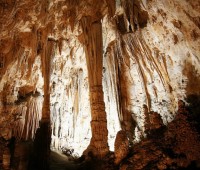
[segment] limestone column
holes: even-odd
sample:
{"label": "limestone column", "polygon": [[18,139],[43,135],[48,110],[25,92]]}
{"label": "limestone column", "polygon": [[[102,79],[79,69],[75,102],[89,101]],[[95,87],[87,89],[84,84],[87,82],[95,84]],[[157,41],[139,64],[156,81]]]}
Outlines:
{"label": "limestone column", "polygon": [[91,151],[94,156],[100,158],[104,156],[109,152],[108,141],[107,118],[106,119],[105,105],[103,95],[102,81],[103,55],[102,29],[101,20],[99,20],[92,22],[90,17],[85,17],[81,19],[82,28],[83,30],[83,42],[85,47],[87,63],[88,72],[89,88],[90,96],[91,114],[91,118],[92,118],[91,122],[92,138],[89,146],[87,150],[86,149],[87,152]]}
{"label": "limestone column", "polygon": [[42,113],[41,128],[43,128],[41,133],[44,140],[43,141],[44,150],[43,157],[43,165],[42,163],[43,169],[48,169],[50,152],[51,134],[50,115],[50,76],[51,64],[51,60],[54,48],[53,49],[55,41],[49,41],[48,39],[46,46],[45,54],[44,55],[42,60],[43,64],[43,68],[44,84],[44,99]]}
{"label": "limestone column", "polygon": [[53,56],[55,42],[47,39],[43,30],[44,35],[43,36],[43,40],[41,41],[42,45],[42,51],[41,55],[42,65],[42,70],[44,81],[44,98],[42,112],[42,118],[40,123],[40,127],[37,132],[36,135],[34,146],[36,152],[35,156],[36,160],[37,168],[44,170],[45,170],[49,169],[49,161],[50,151],[51,135],[50,116],[50,78],[51,62],[52,54]]}

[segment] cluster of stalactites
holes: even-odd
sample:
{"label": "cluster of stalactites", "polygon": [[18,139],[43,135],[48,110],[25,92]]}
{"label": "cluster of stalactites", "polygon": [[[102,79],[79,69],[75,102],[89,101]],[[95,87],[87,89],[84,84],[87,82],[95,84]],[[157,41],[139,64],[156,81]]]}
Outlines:
{"label": "cluster of stalactites", "polygon": [[31,97],[27,103],[25,105],[21,104],[16,110],[17,118],[14,124],[13,131],[13,136],[16,137],[17,140],[30,140],[34,139],[36,131],[39,127],[39,122],[41,119],[41,113],[42,109],[41,102],[41,98],[39,98]]}

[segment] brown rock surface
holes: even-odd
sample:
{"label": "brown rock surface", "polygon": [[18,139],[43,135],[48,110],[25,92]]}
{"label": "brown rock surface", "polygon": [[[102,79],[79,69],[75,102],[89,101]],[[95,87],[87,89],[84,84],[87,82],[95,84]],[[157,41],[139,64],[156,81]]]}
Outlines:
{"label": "brown rock surface", "polygon": [[120,169],[132,168],[133,169],[170,169],[189,168],[198,169],[199,167],[200,145],[199,135],[198,131],[194,128],[193,123],[190,122],[189,119],[190,114],[183,105],[183,102],[179,102],[179,109],[177,114],[174,120],[169,123],[167,127],[163,127],[157,128],[159,127],[154,126],[149,133],[147,138],[135,145],[133,148],[132,156],[124,163],[120,167]]}
{"label": "brown rock surface", "polygon": [[115,149],[114,151],[115,159],[114,163],[118,165],[124,158],[126,158],[129,152],[129,143],[128,138],[126,133],[127,132],[122,130],[118,132],[116,136],[115,143]]}
{"label": "brown rock surface", "polygon": [[[19,143],[23,140],[33,140],[41,118],[47,129],[40,130],[37,135],[41,138],[43,132],[49,132],[46,137],[47,145],[50,141],[51,134],[51,148],[57,150],[74,149],[74,155],[81,156],[83,152],[87,153],[91,151],[93,156],[101,158],[114,149],[115,138],[119,130],[126,131],[130,144],[135,147],[138,154],[129,159],[129,163],[132,161],[134,167],[143,168],[152,160],[160,158],[159,162],[151,166],[161,169],[176,162],[177,166],[184,167],[188,166],[198,154],[197,134],[199,130],[199,109],[198,105],[200,90],[200,0],[105,0],[101,1],[97,0],[22,0],[18,1],[10,0],[0,0],[0,6],[0,141],[2,141],[2,152],[0,149],[0,163],[3,158],[3,152],[12,137],[16,138]],[[176,138],[179,148],[171,148],[176,159],[168,155],[164,157],[162,147],[166,147],[166,143],[162,140]],[[188,107],[189,119],[184,109],[180,111],[179,100],[190,103]],[[152,144],[156,135],[165,135],[158,141],[159,147]],[[195,139],[191,143],[184,137],[188,133],[188,137]],[[158,132],[165,126],[167,126],[166,133]],[[141,149],[141,145],[145,147],[150,146],[149,150]],[[144,156],[156,151],[148,158]],[[176,126],[183,130],[178,133]],[[124,163],[123,167],[129,165]]]}

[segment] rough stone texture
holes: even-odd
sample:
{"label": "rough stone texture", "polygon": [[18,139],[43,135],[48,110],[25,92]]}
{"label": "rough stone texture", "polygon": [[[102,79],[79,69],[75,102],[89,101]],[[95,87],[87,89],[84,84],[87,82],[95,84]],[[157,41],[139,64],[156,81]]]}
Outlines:
{"label": "rough stone texture", "polygon": [[116,136],[115,143],[115,149],[114,151],[115,159],[114,163],[118,165],[124,158],[126,158],[129,152],[129,141],[127,136],[126,131],[121,130],[121,131],[118,132]]}
{"label": "rough stone texture", "polygon": [[[0,129],[0,138],[8,142],[12,136],[23,139],[22,131],[26,124],[30,124],[26,137],[33,139],[38,126],[39,116],[42,112],[43,119],[51,119],[52,137],[51,147],[60,150],[73,149],[80,156],[87,147],[97,151],[94,155],[105,155],[108,151],[108,145],[113,152],[115,138],[118,131],[125,130],[132,146],[150,135],[152,131],[156,131],[166,125],[172,126],[170,122],[178,123],[176,115],[178,110],[178,100],[189,102],[188,111],[196,120],[189,118],[190,121],[194,121],[194,126],[199,133],[199,119],[198,106],[194,103],[199,101],[200,89],[200,56],[200,23],[199,18],[200,4],[199,0],[140,0],[105,0],[101,1],[95,0],[54,0],[23,0],[19,1],[9,0],[1,0],[0,5]],[[44,108],[32,109],[28,108],[28,102],[31,96],[40,100]],[[188,128],[184,115],[180,118]],[[192,161],[191,156],[187,153],[187,159]],[[0,159],[4,151],[0,151]],[[182,145],[188,145],[186,140]],[[30,116],[24,119],[25,114]],[[193,138],[196,134],[191,132]],[[186,160],[185,167],[189,164]]]}
{"label": "rough stone texture", "polygon": [[174,169],[185,168],[198,169],[199,167],[200,146],[199,133],[194,127],[193,123],[189,121],[191,116],[183,104],[183,102],[179,102],[179,107],[177,115],[173,121],[169,123],[167,127],[163,127],[158,128],[156,127],[152,128],[148,134],[148,137],[137,144],[133,147],[132,156],[123,163],[121,164],[120,169],[124,170],[129,168],[136,169]]}

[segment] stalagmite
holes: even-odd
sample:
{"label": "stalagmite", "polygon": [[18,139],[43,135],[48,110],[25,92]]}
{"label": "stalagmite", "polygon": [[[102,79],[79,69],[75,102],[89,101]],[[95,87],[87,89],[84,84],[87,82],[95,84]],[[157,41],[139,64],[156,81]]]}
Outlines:
{"label": "stalagmite", "polygon": [[127,136],[126,131],[125,131],[122,130],[118,132],[116,136],[115,143],[115,148],[114,152],[115,158],[115,164],[118,164],[128,155],[129,151],[129,141]]}

